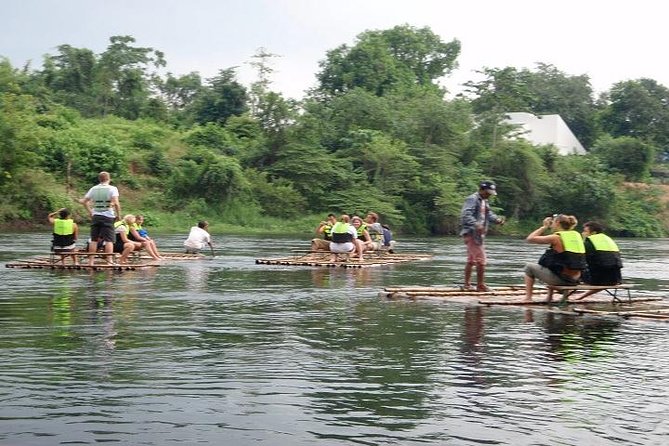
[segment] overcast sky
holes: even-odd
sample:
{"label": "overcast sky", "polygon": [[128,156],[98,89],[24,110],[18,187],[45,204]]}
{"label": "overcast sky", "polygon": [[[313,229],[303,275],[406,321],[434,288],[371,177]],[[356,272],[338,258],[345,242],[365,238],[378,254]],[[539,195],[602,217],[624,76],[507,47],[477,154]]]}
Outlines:
{"label": "overcast sky", "polygon": [[41,67],[43,54],[53,54],[62,43],[103,53],[112,35],[132,35],[138,46],[151,47],[165,53],[167,70],[178,76],[195,70],[207,79],[222,69],[238,65],[238,79],[247,86],[256,77],[248,62],[260,46],[282,57],[274,58],[273,89],[289,97],[300,98],[305,90],[314,86],[319,61],[324,59],[327,51],[343,44],[353,44],[357,35],[366,30],[387,29],[397,25],[427,26],[444,41],[460,40],[462,45],[458,69],[442,83],[454,93],[462,82],[477,79],[475,71],[487,67],[534,68],[537,62],[552,64],[569,75],[587,74],[595,91],[608,90],[615,82],[646,77],[669,87],[669,64],[666,60],[668,7],[664,2],[645,0],[626,1],[566,0],[553,1],[525,0],[206,0],[3,0],[0,4],[0,56],[7,57],[16,68],[31,60],[33,68]]}

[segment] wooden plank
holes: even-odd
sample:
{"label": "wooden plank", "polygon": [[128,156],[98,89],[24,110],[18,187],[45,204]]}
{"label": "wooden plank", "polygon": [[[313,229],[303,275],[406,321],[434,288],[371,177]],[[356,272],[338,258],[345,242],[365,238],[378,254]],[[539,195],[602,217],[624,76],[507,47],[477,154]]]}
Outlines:
{"label": "wooden plank", "polygon": [[[442,286],[414,286],[412,287],[388,287],[384,288],[385,291],[392,292],[427,292],[435,294],[445,294],[464,293],[468,292],[476,294],[481,294],[473,290],[465,291],[462,287]],[[505,291],[524,291],[525,289],[524,285],[512,285],[508,286],[497,286],[492,288],[494,292]],[[546,292],[546,290],[542,288],[535,288],[534,292]]]}
{"label": "wooden plank", "polygon": [[[610,303],[610,296],[594,295],[581,299],[573,298],[563,302],[559,297],[547,302],[546,297],[549,289],[543,287],[534,289],[533,294],[535,298],[531,301],[525,301],[525,285],[510,285],[508,286],[492,287],[490,292],[465,291],[460,287],[449,287],[445,286],[435,287],[424,286],[402,287],[387,287],[378,295],[391,299],[408,299],[412,300],[425,299],[438,299],[444,301],[470,301],[474,298],[480,305],[516,305],[520,306],[533,305],[555,305],[581,303]],[[659,297],[636,297],[632,301],[655,301],[663,299]]]}
{"label": "wooden plank", "polygon": [[629,290],[633,288],[633,284],[605,285],[592,285],[583,284],[579,285],[562,286],[552,285],[546,285],[546,289],[551,289],[555,291],[561,292],[568,291],[585,291],[596,290],[600,291],[613,290]]}
{"label": "wooden plank", "polygon": [[384,256],[367,256],[361,261],[355,258],[344,261],[337,261],[333,262],[329,259],[332,253],[326,252],[321,252],[316,254],[312,253],[304,256],[285,257],[275,258],[261,258],[255,259],[255,264],[278,265],[336,267],[353,268],[360,268],[373,266],[390,265],[397,263],[428,259],[432,257],[431,255],[411,254]]}

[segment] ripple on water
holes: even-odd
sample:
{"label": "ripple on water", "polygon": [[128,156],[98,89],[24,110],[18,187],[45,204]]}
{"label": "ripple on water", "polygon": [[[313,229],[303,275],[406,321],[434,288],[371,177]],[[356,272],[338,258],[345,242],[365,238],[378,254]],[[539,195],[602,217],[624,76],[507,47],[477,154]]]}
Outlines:
{"label": "ripple on water", "polygon": [[[268,240],[224,237],[217,259],[202,262],[166,264],[154,271],[113,274],[66,274],[50,271],[0,270],[0,343],[4,360],[0,375],[0,444],[89,444],[111,441],[127,444],[270,444],[274,445],[387,444],[506,444],[663,444],[668,432],[669,360],[664,353],[669,337],[666,323],[577,317],[538,310],[475,307],[435,302],[387,302],[376,296],[381,287],[393,285],[455,284],[462,275],[462,245],[460,239],[405,241],[406,250],[429,250],[436,255],[433,261],[359,270],[267,267],[253,264],[260,247],[267,256],[281,255],[303,242],[291,239]],[[490,280],[501,283],[518,282],[523,262],[539,258],[519,241],[490,239]],[[643,269],[650,262],[658,268],[668,265],[667,252],[648,243],[648,255],[631,255],[624,271],[647,293],[669,288],[669,282],[660,273]],[[180,247],[179,236],[160,237],[164,246]],[[31,254],[42,248],[31,241],[25,251]]]}

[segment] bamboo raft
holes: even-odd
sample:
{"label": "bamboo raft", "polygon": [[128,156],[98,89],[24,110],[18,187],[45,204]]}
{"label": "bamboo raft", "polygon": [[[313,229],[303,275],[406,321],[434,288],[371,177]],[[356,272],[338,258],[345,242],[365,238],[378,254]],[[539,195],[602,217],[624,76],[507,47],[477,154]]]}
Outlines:
{"label": "bamboo raft", "polygon": [[429,254],[405,253],[388,253],[387,251],[373,252],[366,252],[362,261],[342,255],[334,262],[331,259],[332,253],[328,252],[298,251],[296,250],[294,255],[288,257],[274,258],[260,258],[255,260],[255,264],[274,265],[307,266],[327,267],[358,268],[372,267],[400,263],[431,259],[433,256]]}
{"label": "bamboo raft", "polygon": [[[512,285],[508,286],[493,287],[487,292],[481,292],[465,290],[461,287],[408,287],[386,288],[378,295],[390,299],[433,300],[472,303],[483,305],[516,305],[520,306],[535,305],[559,305],[601,303],[611,303],[611,297],[603,295],[592,295],[580,300],[573,296],[569,296],[565,301],[559,294],[554,294],[551,302],[547,301],[548,290],[544,288],[535,288],[533,292],[533,298],[531,302],[525,301],[525,285]],[[663,300],[659,297],[643,296],[630,299],[635,302],[643,302]]]}
{"label": "bamboo raft", "polygon": [[[105,270],[120,271],[125,271],[157,267],[160,264],[154,263],[139,263],[136,261],[124,264],[119,264],[114,261],[120,256],[117,254],[76,252],[48,256],[44,256],[18,260],[5,264],[5,268],[24,269],[40,269],[63,270],[78,270],[101,271]],[[94,265],[80,262],[76,265],[72,263],[70,257],[75,254],[79,259],[88,259],[94,256],[99,258]]]}
{"label": "bamboo raft", "polygon": [[[201,260],[208,258],[202,254],[193,254],[178,252],[161,252],[160,254],[163,260],[178,261],[182,261]],[[139,254],[138,258],[142,260],[154,260],[142,250],[137,253]]]}

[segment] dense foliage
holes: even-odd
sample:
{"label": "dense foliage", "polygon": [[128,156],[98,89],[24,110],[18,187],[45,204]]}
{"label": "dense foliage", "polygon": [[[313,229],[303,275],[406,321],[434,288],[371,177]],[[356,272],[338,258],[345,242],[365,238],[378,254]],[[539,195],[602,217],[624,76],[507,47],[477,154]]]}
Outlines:
{"label": "dense foliage", "polygon": [[[620,82],[595,99],[587,75],[570,76],[549,65],[539,64],[535,69],[485,68],[482,81],[468,83],[466,93],[450,100],[438,82],[458,65],[459,41],[444,42],[429,29],[402,25],[388,30],[363,32],[352,45],[343,45],[328,52],[316,76],[318,84],[300,103],[271,90],[271,53],[261,48],[251,64],[258,70],[258,81],[247,87],[238,82],[234,68],[222,68],[216,77],[203,80],[197,72],[179,76],[162,72],[168,63],[158,49],[138,47],[131,36],[111,36],[109,47],[101,54],[63,44],[37,69],[17,69],[7,60],[0,60],[0,223],[42,221],[47,212],[64,205],[78,209],[76,201],[94,181],[98,170],[108,170],[121,190],[124,209],[146,213],[156,223],[189,225],[193,219],[202,218],[269,230],[273,223],[278,230],[309,230],[321,213],[377,211],[387,223],[409,234],[454,234],[463,198],[475,191],[480,180],[489,178],[497,181],[500,192],[493,205],[510,220],[504,231],[521,233],[552,212],[574,213],[581,221],[596,219],[606,222],[614,232],[636,236],[666,236],[667,209],[653,183],[661,181],[652,173],[665,172],[669,149],[669,90],[650,79]],[[515,130],[503,122],[505,113],[521,111],[539,114],[560,114],[587,148],[588,155],[560,156],[552,146],[534,146],[525,140],[511,137]]]}

